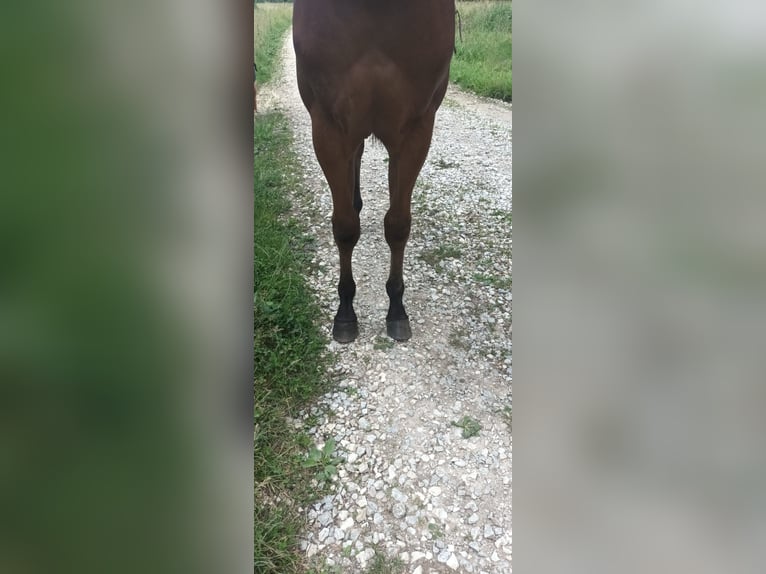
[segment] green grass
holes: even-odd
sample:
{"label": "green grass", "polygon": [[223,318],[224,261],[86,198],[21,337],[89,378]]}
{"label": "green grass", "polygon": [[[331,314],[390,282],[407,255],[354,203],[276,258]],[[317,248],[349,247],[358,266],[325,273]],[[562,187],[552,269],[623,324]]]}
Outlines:
{"label": "green grass", "polygon": [[512,100],[512,3],[508,1],[496,1],[492,2],[458,2],[457,7],[462,20],[462,43],[456,29],[456,45],[457,51],[452,61],[450,75],[451,81],[478,94],[507,101]]}
{"label": "green grass", "polygon": [[265,574],[290,574],[302,572],[302,558],[296,550],[296,540],[304,525],[298,506],[307,504],[321,494],[321,488],[311,487],[312,480],[330,478],[334,471],[332,447],[317,450],[305,434],[288,424],[287,417],[296,417],[300,409],[331,385],[326,369],[326,342],[316,325],[320,313],[304,279],[307,262],[301,245],[306,233],[287,217],[289,207],[288,192],[298,186],[297,168],[291,147],[292,139],[286,119],[278,114],[263,114],[255,124],[254,151],[254,485],[255,492],[254,539],[255,571]]}
{"label": "green grass", "polygon": [[257,76],[258,84],[260,85],[271,80],[276,70],[285,33],[291,24],[292,12],[292,4],[286,3],[259,3],[254,5],[254,54],[255,62],[258,68]]}

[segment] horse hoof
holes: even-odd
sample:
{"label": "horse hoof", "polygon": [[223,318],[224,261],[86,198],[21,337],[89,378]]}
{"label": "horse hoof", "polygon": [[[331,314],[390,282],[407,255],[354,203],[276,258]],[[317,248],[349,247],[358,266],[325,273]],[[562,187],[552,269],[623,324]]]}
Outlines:
{"label": "horse hoof", "polygon": [[387,333],[389,337],[397,341],[406,341],[410,339],[412,334],[409,320],[406,318],[392,321],[387,321]]}
{"label": "horse hoof", "polygon": [[357,337],[359,333],[358,325],[358,321],[348,321],[344,322],[334,321],[332,333],[334,340],[342,344],[353,342]]}

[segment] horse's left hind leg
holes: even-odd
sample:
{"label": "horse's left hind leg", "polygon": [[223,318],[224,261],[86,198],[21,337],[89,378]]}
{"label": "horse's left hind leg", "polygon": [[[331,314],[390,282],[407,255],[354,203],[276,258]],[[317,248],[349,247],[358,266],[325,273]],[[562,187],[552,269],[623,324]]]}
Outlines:
{"label": "horse's left hind leg", "polygon": [[389,277],[386,284],[386,290],[390,300],[389,308],[386,320],[388,336],[398,341],[405,341],[411,338],[411,327],[403,303],[404,284],[403,277],[403,266],[404,250],[409,236],[411,224],[411,198],[415,182],[427,156],[431,140],[434,119],[432,115],[424,118],[405,133],[400,146],[396,149],[390,149],[389,174],[390,207],[384,218],[385,237],[391,252],[391,261]]}

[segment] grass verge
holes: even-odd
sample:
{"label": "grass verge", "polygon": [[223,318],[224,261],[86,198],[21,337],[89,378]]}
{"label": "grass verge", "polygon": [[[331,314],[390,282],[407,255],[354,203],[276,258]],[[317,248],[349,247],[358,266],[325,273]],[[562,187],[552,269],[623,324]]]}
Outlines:
{"label": "grass verge", "polygon": [[297,186],[297,169],[291,146],[291,134],[286,120],[280,113],[262,114],[254,128],[254,476],[254,549],[255,571],[264,574],[290,574],[302,572],[302,558],[296,550],[296,540],[305,523],[298,508],[316,499],[323,489],[316,487],[317,469],[306,463],[311,444],[306,433],[290,424],[289,419],[298,415],[299,410],[328,388],[326,341],[317,327],[319,310],[306,284],[304,271],[308,266],[302,245],[304,233],[296,223],[287,219],[288,202],[287,191]]}
{"label": "grass verge", "polygon": [[457,52],[453,58],[450,73],[451,81],[480,95],[508,101],[512,101],[512,3],[508,1],[497,1],[493,2],[458,2],[457,6],[462,22],[462,43],[458,35],[456,39]]}
{"label": "grass verge", "polygon": [[278,64],[280,52],[285,33],[291,24],[292,12],[292,4],[286,3],[256,3],[254,7],[254,60],[258,68],[257,78],[260,85],[271,80]]}

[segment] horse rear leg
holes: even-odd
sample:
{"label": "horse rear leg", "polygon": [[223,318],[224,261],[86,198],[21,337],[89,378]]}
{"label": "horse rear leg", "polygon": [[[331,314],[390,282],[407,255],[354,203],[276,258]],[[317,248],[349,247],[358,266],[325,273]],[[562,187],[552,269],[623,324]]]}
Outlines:
{"label": "horse rear leg", "polygon": [[434,115],[425,117],[406,132],[398,149],[389,149],[389,172],[390,207],[384,218],[385,237],[391,252],[390,272],[386,285],[386,289],[390,302],[386,320],[388,336],[398,341],[408,340],[411,336],[411,327],[403,303],[404,284],[403,279],[403,266],[404,250],[409,236],[411,224],[411,199],[414,185],[429,151],[434,121]]}
{"label": "horse rear leg", "polygon": [[355,161],[358,145],[354,145],[335,125],[328,121],[320,112],[312,113],[312,130],[315,153],[331,190],[333,202],[332,224],[334,237],[339,252],[340,266],[340,277],[338,285],[339,307],[333,323],[333,338],[340,343],[351,343],[358,335],[358,323],[353,304],[356,288],[352,272],[352,253],[360,235],[359,213],[355,207]]}

